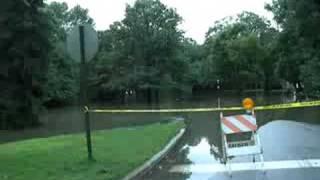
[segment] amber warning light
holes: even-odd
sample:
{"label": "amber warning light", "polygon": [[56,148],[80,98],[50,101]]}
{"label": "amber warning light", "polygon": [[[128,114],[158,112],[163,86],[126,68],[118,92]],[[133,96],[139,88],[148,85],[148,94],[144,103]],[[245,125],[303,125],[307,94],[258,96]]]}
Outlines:
{"label": "amber warning light", "polygon": [[242,102],[243,108],[247,110],[252,110],[254,107],[254,101],[250,98],[245,98]]}

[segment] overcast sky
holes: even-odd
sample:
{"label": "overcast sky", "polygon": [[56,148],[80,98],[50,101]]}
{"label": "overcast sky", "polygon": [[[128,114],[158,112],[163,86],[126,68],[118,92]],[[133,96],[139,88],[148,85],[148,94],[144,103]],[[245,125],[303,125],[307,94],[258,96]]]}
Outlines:
{"label": "overcast sky", "polygon": [[[182,16],[184,20],[180,27],[182,29],[186,32],[186,36],[195,39],[199,43],[203,43],[205,34],[210,26],[211,27],[215,21],[227,16],[232,16],[244,11],[251,11],[263,16],[271,20],[273,15],[264,9],[264,4],[272,1],[270,0],[162,0],[160,1],[170,7],[175,8],[180,16]],[[67,2],[70,8],[78,4],[80,4],[84,8],[89,8],[89,14],[95,21],[97,30],[104,30],[109,28],[109,25],[116,21],[121,21],[124,17],[125,7],[126,3],[132,5],[135,0],[55,0],[61,2],[63,1]],[[47,0],[48,3],[54,0]]]}

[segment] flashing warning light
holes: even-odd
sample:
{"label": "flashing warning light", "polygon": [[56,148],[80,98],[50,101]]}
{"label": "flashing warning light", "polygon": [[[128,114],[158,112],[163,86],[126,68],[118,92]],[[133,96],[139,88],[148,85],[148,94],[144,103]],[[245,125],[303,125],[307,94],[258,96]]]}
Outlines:
{"label": "flashing warning light", "polygon": [[242,102],[243,108],[247,110],[252,110],[254,107],[254,101],[250,98],[245,98]]}

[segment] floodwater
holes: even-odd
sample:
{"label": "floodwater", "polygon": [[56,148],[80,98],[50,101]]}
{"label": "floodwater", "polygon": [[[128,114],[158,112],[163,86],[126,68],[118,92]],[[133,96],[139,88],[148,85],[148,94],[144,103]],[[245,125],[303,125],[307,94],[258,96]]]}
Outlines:
{"label": "floodwater", "polygon": [[[305,179],[312,180],[316,180],[320,179],[320,168],[319,164],[320,160],[320,107],[313,107],[311,108],[301,108],[284,110],[262,111],[257,111],[256,114],[259,128],[258,131],[264,152],[264,161],[280,163],[284,167],[267,170],[265,175],[261,170],[249,169],[232,172],[232,177],[229,176],[228,171],[222,172],[216,171],[215,167],[223,166],[221,151],[222,147],[219,117],[219,113],[189,113],[184,116],[188,125],[186,133],[184,137],[170,153],[154,168],[142,177],[136,179],[157,180],[167,179],[178,180],[203,180],[236,179],[248,180],[255,179],[260,179],[281,180],[286,179],[301,180]],[[309,162],[309,160],[316,160],[316,167],[308,168],[297,167],[293,168],[287,168],[292,166],[292,162],[286,161],[296,160]],[[290,101],[290,96],[277,96],[276,95],[266,97],[268,100],[267,104],[272,103],[280,103]],[[242,163],[247,164],[252,162],[252,157],[236,157],[231,159],[230,164]],[[227,114],[238,114],[241,112],[230,112]]]}
{"label": "floodwater", "polygon": [[[124,127],[138,126],[160,121],[166,121],[175,117],[184,118],[187,125],[187,131],[182,139],[168,156],[144,176],[136,179],[151,179],[160,180],[164,179],[183,180],[199,180],[227,179],[231,178],[225,173],[209,172],[195,172],[188,170],[189,166],[221,164],[221,142],[219,118],[219,112],[196,113],[145,113],[125,114],[111,113],[113,114],[99,113],[90,115],[91,124],[92,129],[106,129]],[[283,110],[257,111],[256,115],[259,128],[259,133],[264,151],[265,162],[272,161],[299,160],[310,159],[320,159],[320,107],[310,107],[308,108],[302,108]],[[79,107],[64,107],[64,108],[48,110],[41,115],[41,120],[43,126],[30,129],[15,131],[0,131],[0,143],[28,139],[36,137],[45,137],[62,134],[78,133],[84,131],[84,126],[83,117],[79,110]],[[199,93],[198,95],[191,98],[178,99],[162,102],[159,107],[162,108],[184,108],[217,107],[218,98],[221,98],[221,107],[236,106],[240,106],[241,100],[245,97],[252,97],[258,105],[293,102],[296,98],[289,94],[275,93],[266,95],[262,93],[248,93],[240,95],[236,95],[231,93],[224,93],[219,95],[208,93]],[[287,178],[296,180],[303,179],[320,179],[320,168],[291,169],[271,170],[264,175],[256,171],[242,171],[233,173],[232,179],[270,179],[274,180]],[[144,105],[130,102],[126,105],[118,106],[110,104],[96,105],[90,106],[96,108],[127,108],[134,109],[151,108]],[[251,158],[232,158],[232,163],[250,162]],[[187,169],[172,173],[172,169],[181,165]],[[239,112],[229,112],[224,115],[241,113]]]}
{"label": "floodwater", "polygon": [[[45,137],[57,135],[83,132],[84,128],[83,116],[80,112],[80,107],[76,106],[69,107],[66,107],[47,110],[41,114],[40,119],[42,123],[42,126],[29,129],[14,131],[0,131],[0,143],[40,137]],[[101,114],[91,114],[90,117],[92,129],[107,129],[119,127],[126,127],[136,125],[142,125],[152,123],[161,120],[165,120],[175,116],[188,116],[189,114],[174,113],[169,114],[163,113],[156,113],[118,114],[107,114],[103,113]],[[170,99],[165,101],[160,104],[160,108],[186,108],[195,107],[193,108],[202,107],[217,107],[217,101],[218,95],[210,92],[203,92],[190,98]],[[239,106],[243,97],[249,96],[254,98],[257,104],[270,104],[278,102],[290,102],[293,98],[290,96],[285,96],[281,93],[277,93],[272,95],[264,95],[260,93],[243,94],[241,97],[232,93],[226,93],[220,96],[222,106]],[[130,102],[126,105],[117,105],[108,103],[97,105],[91,105],[92,108],[112,108],[116,109],[120,108],[124,109],[128,108],[135,109],[152,108],[144,104],[132,102]],[[211,116],[210,113],[206,115]],[[216,118],[214,115],[212,118]]]}

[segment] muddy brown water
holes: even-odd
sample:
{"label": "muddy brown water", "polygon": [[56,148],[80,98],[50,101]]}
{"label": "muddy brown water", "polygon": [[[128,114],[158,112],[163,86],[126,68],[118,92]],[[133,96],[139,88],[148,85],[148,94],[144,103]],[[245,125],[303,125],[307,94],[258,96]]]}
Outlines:
{"label": "muddy brown water", "polygon": [[[122,127],[127,127],[143,125],[169,119],[173,117],[184,117],[190,128],[190,132],[194,137],[188,140],[192,143],[196,143],[192,139],[202,137],[213,137],[215,132],[213,129],[218,123],[218,113],[207,113],[136,113],[132,114],[106,113],[91,114],[90,117],[92,128],[93,130],[108,129]],[[38,137],[46,137],[63,134],[78,133],[83,132],[84,128],[83,115],[80,111],[78,106],[60,108],[47,110],[41,114],[40,118],[43,125],[35,128],[15,131],[0,131],[0,143],[28,139]],[[246,93],[241,95],[237,95],[232,93],[226,93],[218,95],[213,93],[199,93],[191,98],[166,100],[160,104],[159,108],[188,108],[211,107],[217,107],[217,100],[220,96],[222,106],[239,106],[243,97],[252,97],[255,101],[257,105],[291,102],[294,100],[294,96],[281,93],[274,93],[267,95],[263,93]],[[301,109],[288,110],[262,111],[256,114],[261,125],[275,119],[287,119],[312,123],[318,123],[320,115],[319,108],[299,108]],[[139,109],[150,108],[149,106],[139,103],[130,103],[126,105],[115,105],[106,103],[102,105],[91,105],[92,108],[104,108]]]}

